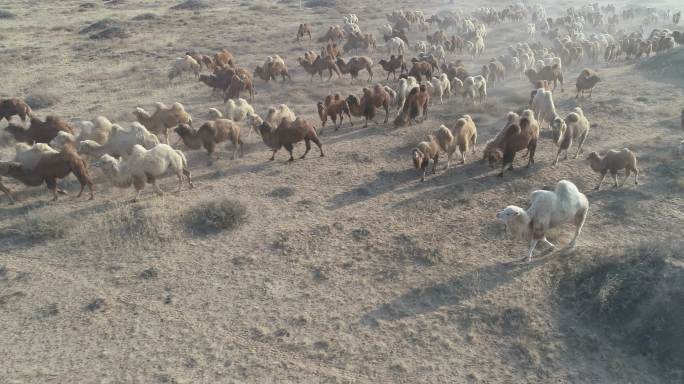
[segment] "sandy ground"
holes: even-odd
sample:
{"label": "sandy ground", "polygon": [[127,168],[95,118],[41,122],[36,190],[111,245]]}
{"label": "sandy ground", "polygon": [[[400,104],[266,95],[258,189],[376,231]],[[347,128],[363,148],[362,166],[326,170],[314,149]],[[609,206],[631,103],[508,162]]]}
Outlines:
{"label": "sandy ground", "polygon": [[[550,165],[555,153],[548,130],[543,131],[534,166],[526,170],[518,158],[515,170],[500,179],[476,157],[470,156],[466,165],[442,169],[421,184],[410,162],[410,149],[440,124],[451,125],[460,114],[469,113],[477,120],[480,145],[501,129],[506,112],[526,106],[531,85],[514,75],[490,92],[486,107],[464,107],[457,97],[431,107],[429,121],[397,130],[389,124],[324,129],[321,137],[327,157],[319,158],[315,149],[306,160],[287,163],[282,151],[275,162],[267,162],[270,152],[255,134],[246,139],[246,156],[231,161],[223,150],[223,159],[207,167],[203,151],[186,151],[197,188],[158,198],[148,188],[140,203],[128,204],[133,191],[111,188],[97,171],[96,200],[75,199],[76,182],[68,181],[69,196],[53,204],[43,188],[29,188],[7,181],[22,201],[12,206],[0,199],[0,383],[151,382],[489,383],[627,383],[672,382],[665,372],[643,356],[612,344],[556,304],[554,270],[560,262],[568,263],[642,241],[667,241],[680,235],[684,214],[682,171],[672,153],[682,134],[679,124],[682,85],[645,75],[626,62],[597,66],[603,78],[591,99],[574,100],[574,80],[582,67],[566,68],[567,91],[553,95],[562,115],[581,105],[593,125],[583,152],[629,147],[638,153],[641,185],[591,192],[598,179],[581,157]],[[315,39],[350,10],[359,15],[362,29],[376,33],[388,9],[414,7],[408,2],[351,2],[344,9],[304,8],[283,2],[208,1],[213,7],[194,12],[169,10],[175,1],[128,1],[79,9],[80,1],[4,1],[0,7],[18,16],[0,21],[1,96],[48,95],[56,100],[53,106],[35,111],[41,116],[56,114],[75,121],[103,115],[124,125],[137,105],[150,109],[154,102],[182,102],[198,123],[206,119],[208,107],[223,107],[204,85],[188,78],[168,87],[166,72],[174,58],[191,48],[208,54],[227,47],[249,71],[268,55],[279,54],[285,58],[295,81],[286,84],[257,81],[255,107],[260,114],[271,104],[287,103],[299,114],[319,123],[314,105],[331,92],[360,94],[361,84],[349,85],[349,79],[311,82],[295,60],[307,50],[320,48]],[[592,207],[576,250],[564,249],[573,234],[569,225],[553,231],[550,240],[560,246],[554,253],[539,248],[532,263],[521,263],[525,245],[505,239],[504,226],[494,221],[495,212],[508,204],[527,205],[530,192],[569,179],[588,195]],[[196,236],[182,224],[194,204],[223,197],[239,200],[247,209],[248,220],[236,230],[210,236]],[[489,28],[486,54],[475,62],[464,58],[471,73],[510,44],[525,40],[525,26],[507,23]],[[130,38],[93,41],[77,31],[107,16],[126,22]],[[44,220],[66,232],[53,240],[37,241],[26,235],[27,227]],[[293,43],[299,21],[312,24],[314,42]],[[465,2],[420,4],[427,15]],[[134,16],[148,12],[158,15],[152,20],[131,21]],[[174,177],[163,180],[164,190],[175,188]],[[13,156],[12,145],[1,150],[3,160]],[[384,79],[383,70],[375,65],[375,80]],[[411,31],[412,44],[422,33]],[[373,52],[375,62],[387,53]]]}

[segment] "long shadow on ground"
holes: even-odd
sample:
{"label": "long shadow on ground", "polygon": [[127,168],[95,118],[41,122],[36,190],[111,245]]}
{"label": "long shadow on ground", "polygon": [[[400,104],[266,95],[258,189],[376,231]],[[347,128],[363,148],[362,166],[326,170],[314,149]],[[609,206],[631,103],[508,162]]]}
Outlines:
{"label": "long shadow on ground", "polygon": [[501,263],[484,267],[433,285],[425,288],[414,288],[390,301],[380,305],[361,316],[361,323],[371,326],[377,325],[377,320],[392,321],[434,311],[445,306],[454,306],[463,301],[495,289],[510,282],[525,273],[546,262],[549,258],[539,258],[529,263],[520,262],[512,263]]}

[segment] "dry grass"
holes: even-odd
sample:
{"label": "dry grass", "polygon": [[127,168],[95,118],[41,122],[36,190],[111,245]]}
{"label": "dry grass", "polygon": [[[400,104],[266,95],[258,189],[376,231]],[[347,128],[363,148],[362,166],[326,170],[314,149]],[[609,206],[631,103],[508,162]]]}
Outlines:
{"label": "dry grass", "polygon": [[211,6],[207,1],[201,0],[186,0],[176,5],[171,7],[171,9],[176,10],[197,10],[201,9],[210,8]]}
{"label": "dry grass", "polygon": [[120,26],[124,24],[122,22],[114,18],[105,18],[93,23],[82,29],[77,33],[82,34],[90,34],[94,32],[98,32],[114,26]]}
{"label": "dry grass", "polygon": [[16,18],[16,15],[14,13],[4,10],[0,10],[0,19],[12,19]]}
{"label": "dry grass", "polygon": [[395,237],[394,242],[394,249],[390,257],[395,260],[400,261],[412,261],[417,264],[423,266],[432,266],[440,263],[443,261],[443,257],[439,249],[426,246],[421,244],[409,235],[402,234]]}
{"label": "dry grass", "polygon": [[271,197],[283,199],[291,197],[295,195],[295,189],[291,187],[278,187],[280,188],[276,188],[267,194]]}
{"label": "dry grass", "polygon": [[308,0],[303,2],[306,7],[317,7],[334,8],[338,7],[343,6],[343,3],[339,0]]}
{"label": "dry grass", "polygon": [[684,49],[680,46],[668,52],[660,53],[640,62],[638,68],[651,75],[664,76],[670,78],[681,79],[684,74]]}
{"label": "dry grass", "polygon": [[[630,61],[598,66],[607,79],[590,98],[576,102],[571,89],[553,95],[562,116],[577,104],[585,108],[593,125],[584,152],[629,146],[639,153],[640,185],[590,192],[598,178],[583,161],[573,159],[551,166],[555,152],[545,128],[533,167],[522,169],[526,159],[516,158],[515,169],[500,180],[480,159],[482,146],[501,129],[506,112],[527,106],[530,84],[513,74],[491,91],[486,106],[463,106],[459,96],[430,107],[428,121],[396,129],[391,122],[362,128],[362,118],[320,135],[327,154],[287,163],[283,149],[274,160],[258,135],[245,136],[246,155],[230,162],[225,145],[216,148],[222,159],[207,167],[205,151],[184,150],[197,188],[157,197],[149,188],[134,205],[126,202],[131,192],[110,187],[94,167],[95,200],[75,197],[79,185],[70,178],[59,183],[70,193],[52,204],[44,187],[29,188],[3,178],[20,200],[14,206],[1,199],[0,337],[5,348],[3,377],[10,382],[223,382],[454,383],[680,382],[668,374],[677,363],[657,357],[665,339],[657,328],[647,332],[616,324],[648,347],[644,357],[621,333],[605,337],[600,331],[613,325],[599,315],[637,275],[627,273],[585,292],[592,311],[583,316],[581,302],[571,298],[559,305],[554,294],[563,275],[554,273],[556,264],[598,265],[592,256],[615,244],[674,237],[684,218],[681,163],[669,156],[682,133],[671,126],[681,107],[682,89],[635,73]],[[300,10],[295,2],[206,0],[209,9],[171,10],[184,0],[94,2],[96,7],[81,7],[82,0],[49,1],[27,8],[20,2],[6,2],[1,6],[18,17],[1,23],[3,80],[2,97],[35,95],[38,116],[53,114],[73,123],[102,115],[127,128],[135,106],[153,109],[154,102],[183,102],[197,127],[205,122],[208,108],[224,108],[223,102],[190,76],[169,87],[166,72],[173,60],[191,49],[210,56],[224,47],[234,53],[238,64],[250,71],[267,56],[281,55],[291,70],[293,82],[256,82],[255,110],[262,115],[271,104],[287,103],[297,115],[318,122],[315,103],[331,93],[360,95],[366,77],[352,85],[348,78],[312,82],[295,60],[307,50],[320,50],[317,40],[330,25],[342,24],[342,14],[357,13],[362,31],[376,33],[392,10],[420,8],[428,17],[445,9],[474,8],[463,1],[406,2],[316,1]],[[549,239],[559,245],[555,252],[537,252],[530,264],[520,263],[526,244],[508,241],[494,214],[508,204],[527,205],[530,191],[555,184],[562,178],[574,181],[591,201],[590,214],[576,250],[563,250],[572,237],[572,225],[555,228]],[[445,171],[443,160],[436,174],[421,184],[410,160],[410,150],[441,124],[451,126],[460,115],[472,112],[478,127],[478,153]],[[525,22],[488,25],[487,52],[480,59],[449,53],[447,61],[463,59],[470,73],[525,38]],[[125,39],[88,39],[113,25],[102,25],[81,35],[77,32],[105,19],[117,20],[131,34]],[[311,24],[314,41],[293,42],[299,22]],[[46,240],[32,241],[17,234],[26,227],[29,210],[33,228],[45,228],[28,235]],[[636,305],[640,324],[661,324],[643,316],[652,297]],[[344,54],[372,56],[374,62],[389,56],[385,50]],[[175,177],[158,180],[165,192],[176,188]],[[0,148],[0,160],[13,158],[13,145]],[[377,66],[375,80],[396,88],[397,81],[387,81]],[[565,7],[548,5],[549,17],[565,14]],[[425,39],[426,32],[411,28],[409,40]],[[573,79],[582,67],[568,67],[567,78]],[[628,32],[637,29],[637,22],[618,26]],[[653,314],[669,319],[658,303]],[[618,265],[622,255],[606,252]],[[586,35],[601,31],[586,25]],[[43,103],[41,95],[58,96]],[[62,232],[60,219],[70,221]],[[679,284],[665,275],[663,282]]]}
{"label": "dry grass", "polygon": [[123,39],[127,38],[131,36],[131,34],[126,27],[122,26],[114,26],[104,29],[89,36],[89,38],[93,40],[108,39]]}
{"label": "dry grass", "polygon": [[173,240],[175,223],[170,210],[159,208],[146,208],[136,205],[124,204],[126,205],[118,205],[111,211],[106,214],[107,217],[105,221],[110,224],[109,231],[112,239],[121,239],[121,241],[130,241],[134,239],[134,243],[140,243],[141,246],[145,244],[150,247],[154,247]]}
{"label": "dry grass", "polygon": [[185,221],[186,227],[192,233],[204,235],[217,233],[223,231],[235,229],[245,222],[247,217],[247,208],[239,201],[227,199],[221,199],[214,201],[209,201],[198,204],[186,212],[186,217]]}
{"label": "dry grass", "polygon": [[29,211],[21,216],[21,218],[11,226],[0,231],[0,237],[8,240],[12,240],[27,243],[40,243],[65,238],[70,234],[74,227],[75,223],[67,217],[61,214],[56,213],[46,214]]}
{"label": "dry grass", "polygon": [[159,15],[149,12],[148,12],[133,16],[131,20],[135,21],[154,20],[158,19]]}
{"label": "dry grass", "polygon": [[560,279],[559,292],[565,303],[576,311],[582,320],[587,321],[598,329],[607,330],[609,335],[617,337],[617,340],[633,349],[635,353],[646,355],[661,363],[664,369],[684,370],[684,334],[681,328],[681,319],[684,315],[681,304],[684,299],[684,274],[681,268],[672,263],[682,259],[680,241],[673,240],[655,243],[644,243],[637,247],[626,249],[623,253],[607,256],[598,256],[593,259],[566,266]]}
{"label": "dry grass", "polygon": [[42,92],[40,93],[33,93],[27,96],[25,100],[28,105],[33,109],[36,110],[48,108],[53,106],[60,102],[60,97],[56,94],[49,92]]}

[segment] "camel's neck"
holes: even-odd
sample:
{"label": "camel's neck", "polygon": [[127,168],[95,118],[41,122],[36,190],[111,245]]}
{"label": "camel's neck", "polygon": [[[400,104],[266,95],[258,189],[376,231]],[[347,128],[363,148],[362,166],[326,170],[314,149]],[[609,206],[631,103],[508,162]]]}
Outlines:
{"label": "camel's neck", "polygon": [[132,182],[132,178],[130,174],[123,171],[123,166],[120,161],[112,166],[108,173],[109,173],[113,183],[117,186],[121,188],[125,188],[130,186]]}
{"label": "camel's neck", "polygon": [[509,234],[512,238],[517,239],[521,239],[526,240],[529,236],[529,227],[530,219],[527,213],[523,211],[520,216],[514,219],[507,223],[506,227]]}
{"label": "camel's neck", "polygon": [[200,135],[199,137],[199,132],[195,131],[190,134],[186,135],[183,136],[182,139],[185,145],[189,148],[194,150],[199,149],[200,149],[202,145],[202,141]]}
{"label": "camel's neck", "polygon": [[591,159],[590,163],[590,167],[596,172],[600,172],[602,170],[601,165],[603,161],[602,157],[597,159]]}
{"label": "camel's neck", "polygon": [[359,116],[362,115],[363,111],[363,109],[360,103],[358,102],[354,102],[356,103],[348,103],[351,113],[355,115],[355,116]]}
{"label": "camel's neck", "polygon": [[277,141],[277,137],[276,132],[265,128],[261,128],[263,129],[259,129],[259,131],[265,144],[269,147],[275,149],[279,147],[279,143]]}
{"label": "camel's neck", "polygon": [[98,159],[109,152],[109,148],[104,146],[99,145],[95,147],[92,147],[92,157]]}

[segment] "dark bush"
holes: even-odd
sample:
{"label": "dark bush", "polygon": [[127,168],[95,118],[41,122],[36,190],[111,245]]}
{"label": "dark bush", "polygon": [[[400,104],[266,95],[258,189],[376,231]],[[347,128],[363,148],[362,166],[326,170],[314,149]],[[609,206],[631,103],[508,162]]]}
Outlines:
{"label": "dark bush", "polygon": [[156,14],[147,12],[149,13],[144,13],[137,15],[132,18],[132,20],[136,21],[151,20],[155,20],[159,18],[160,17]]}
{"label": "dark bush", "polygon": [[5,229],[0,232],[0,238],[20,241],[30,243],[38,243],[65,238],[73,228],[73,222],[69,219],[61,215],[49,213],[45,213],[38,215],[29,212],[19,219],[15,225]]}
{"label": "dark bush", "polygon": [[600,256],[590,261],[584,261],[578,266],[564,268],[559,286],[559,292],[565,304],[576,310],[581,319],[601,330],[606,330],[620,342],[629,346],[638,354],[648,356],[668,367],[684,370],[684,329],[681,322],[684,317],[684,270],[672,262],[682,258],[681,241],[665,241],[657,243],[647,243],[613,256]]}
{"label": "dark bush", "polygon": [[269,197],[282,198],[287,198],[292,196],[295,194],[295,190],[293,188],[289,187],[278,187],[280,188],[276,188],[269,193],[268,194]]}
{"label": "dark bush", "polygon": [[0,19],[12,19],[16,18],[16,15],[8,11],[2,10],[0,10]]}
{"label": "dark bush", "polygon": [[48,108],[58,103],[60,100],[59,96],[51,93],[36,93],[27,96],[25,100],[28,105],[34,110]]}
{"label": "dark bush", "polygon": [[176,5],[171,7],[171,9],[176,10],[195,10],[200,9],[209,8],[210,6],[206,1],[200,0],[186,0]]}
{"label": "dark bush", "polygon": [[187,215],[186,226],[190,231],[201,234],[210,234],[217,233],[222,231],[235,229],[246,221],[247,213],[247,209],[241,202],[228,199],[201,203],[190,209]]}
{"label": "dark bush", "polygon": [[88,34],[96,31],[100,31],[112,27],[116,26],[120,26],[123,24],[119,20],[111,18],[106,18],[95,22],[84,28],[79,31],[79,34]]}
{"label": "dark bush", "polygon": [[130,35],[129,31],[123,26],[112,26],[101,31],[93,34],[88,37],[93,40],[112,39],[123,39],[129,37]]}

